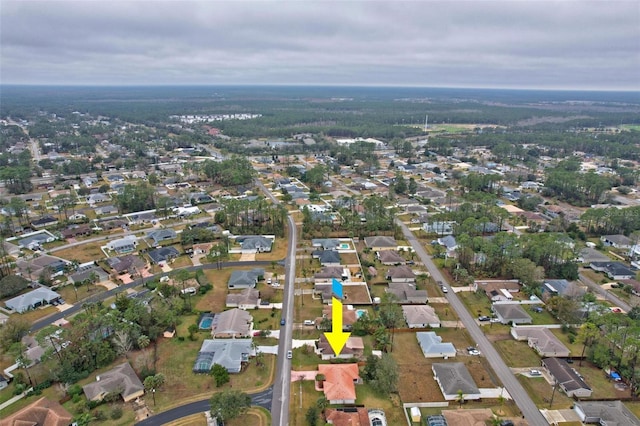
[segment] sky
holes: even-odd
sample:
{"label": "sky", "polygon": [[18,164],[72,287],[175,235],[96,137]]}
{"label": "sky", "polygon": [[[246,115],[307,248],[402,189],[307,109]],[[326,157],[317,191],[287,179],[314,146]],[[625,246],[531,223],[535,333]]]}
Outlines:
{"label": "sky", "polygon": [[0,0],[0,84],[100,85],[239,85],[248,84],[460,87],[597,90],[640,90],[640,0],[542,1],[531,0],[493,1],[304,1],[116,1],[62,1]]}

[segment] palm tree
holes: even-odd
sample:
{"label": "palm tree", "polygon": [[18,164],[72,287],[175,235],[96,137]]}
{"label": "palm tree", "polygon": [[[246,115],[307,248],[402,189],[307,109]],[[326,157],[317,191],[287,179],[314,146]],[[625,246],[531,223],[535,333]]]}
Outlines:
{"label": "palm tree", "polygon": [[459,403],[459,407],[460,409],[462,405],[465,401],[464,396],[464,394],[462,390],[458,390],[456,399]]}

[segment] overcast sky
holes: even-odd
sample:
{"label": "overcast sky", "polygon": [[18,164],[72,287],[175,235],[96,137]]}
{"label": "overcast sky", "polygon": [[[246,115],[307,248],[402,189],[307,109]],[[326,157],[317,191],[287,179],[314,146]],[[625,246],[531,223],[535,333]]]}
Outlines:
{"label": "overcast sky", "polygon": [[410,1],[198,1],[18,1],[0,0],[0,83],[7,84],[309,84],[429,86],[436,87],[479,87],[640,90],[640,0],[620,1]]}

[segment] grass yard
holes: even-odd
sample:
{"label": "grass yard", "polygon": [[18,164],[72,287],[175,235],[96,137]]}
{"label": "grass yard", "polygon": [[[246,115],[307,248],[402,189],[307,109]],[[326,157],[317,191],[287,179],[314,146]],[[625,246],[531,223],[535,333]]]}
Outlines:
{"label": "grass yard", "polygon": [[[162,339],[158,346],[158,356],[157,371],[165,374],[166,382],[161,391],[156,393],[156,405],[154,412],[159,412],[184,403],[208,397],[217,390],[232,388],[250,392],[256,391],[268,385],[272,380],[275,369],[275,356],[266,354],[264,367],[258,368],[253,359],[243,372],[239,374],[231,374],[229,383],[220,388],[216,388],[213,380],[209,375],[192,373],[192,368],[203,340],[210,337],[208,332],[196,333],[196,341],[187,340],[181,341],[176,338],[172,339]],[[192,320],[186,319],[178,328],[178,336],[188,336],[187,327],[196,320],[195,315]]]}
{"label": "grass yard", "polygon": [[180,255],[170,263],[170,265],[172,269],[176,269],[190,266],[194,266],[189,256],[185,255]]}
{"label": "grass yard", "polygon": [[540,312],[536,312],[532,310],[531,306],[527,307],[523,307],[526,312],[532,317],[532,325],[558,324],[559,323],[557,319],[553,317],[551,313],[545,309]]}
{"label": "grass yard", "polygon": [[465,292],[467,291],[457,293],[458,296],[463,302],[467,307],[472,316],[487,315],[491,315],[491,302],[483,292]]}
{"label": "grass yard", "polygon": [[553,392],[553,388],[545,379],[540,377],[536,378],[529,378],[521,375],[516,376],[536,405],[540,408],[553,409],[569,409],[573,404],[573,400],[568,397],[558,389],[556,391],[553,400],[553,404],[550,408],[550,403]]}
{"label": "grass yard", "polygon": [[578,356],[582,353],[583,345],[579,343],[569,343],[569,333],[563,333],[561,329],[548,329],[553,333],[570,351],[572,356]]}
{"label": "grass yard", "polygon": [[631,396],[629,387],[623,391],[616,390],[613,382],[608,379],[602,369],[595,366],[588,361],[584,361],[582,367],[579,366],[579,362],[573,362],[575,363],[571,366],[584,377],[584,381],[593,389],[592,399],[607,398],[615,397],[620,398],[627,398]]}
{"label": "grass yard", "polygon": [[271,252],[261,253],[256,253],[256,260],[273,260],[278,261],[283,259],[287,256],[288,242],[286,233],[284,237],[276,237],[272,248]]}
{"label": "grass yard", "polygon": [[[314,348],[308,346],[304,346],[300,348],[293,349],[293,358],[291,364],[293,368],[298,371],[311,370],[317,370],[317,366],[321,361],[320,357],[314,353]],[[295,378],[295,372],[296,371],[292,370],[291,375]]]}
{"label": "grass yard", "polygon": [[204,273],[209,283],[213,285],[213,289],[208,292],[197,300],[195,307],[197,310],[204,311],[219,312],[224,310],[226,302],[227,288],[228,279],[232,271],[231,269],[216,270],[204,270]]}
{"label": "grass yard", "polygon": [[358,257],[356,253],[340,253],[341,263],[344,265],[358,265],[359,261]]}
{"label": "grass yard", "polygon": [[247,425],[258,426],[269,426],[271,423],[271,414],[266,410],[260,407],[253,407],[243,415],[228,421],[224,424],[231,426],[243,426]]}
{"label": "grass yard", "polygon": [[532,367],[540,365],[541,359],[534,350],[530,348],[526,342],[510,339],[508,340],[501,340],[494,342],[494,346],[498,351],[508,366],[517,368]]}
{"label": "grass yard", "polygon": [[[428,359],[424,357],[417,341],[415,333],[411,332],[396,333],[394,339],[394,346],[392,355],[398,364],[400,376],[399,386],[402,402],[416,402],[445,401],[431,371],[431,364],[448,361],[438,358],[432,358]],[[464,362],[479,387],[493,387],[497,385],[497,380],[483,358],[467,356],[456,357],[455,362]],[[467,333],[454,330],[436,330],[437,334],[441,336],[444,342],[451,342],[458,348],[463,348],[471,344],[471,340]]]}
{"label": "grass yard", "polygon": [[204,413],[197,413],[177,420],[166,424],[166,426],[207,426],[206,418]]}
{"label": "grass yard", "polygon": [[76,260],[80,263],[91,262],[105,257],[103,251],[99,248],[107,243],[104,241],[100,241],[98,242],[88,243],[61,250],[55,251],[53,255],[69,260]]}
{"label": "grass yard", "polygon": [[12,315],[31,323],[41,319],[58,312],[58,310],[55,306],[48,305],[47,306],[38,308],[21,313],[16,313]]}
{"label": "grass yard", "polygon": [[624,404],[635,416],[640,418],[640,402],[625,402]]}
{"label": "grass yard", "polygon": [[280,326],[281,310],[272,309],[259,309],[255,310],[248,311],[253,317],[254,325],[254,329],[261,330],[278,330]]}
{"label": "grass yard", "polygon": [[[88,289],[86,285],[83,285],[74,289],[74,285],[70,284],[56,290],[67,303],[73,303],[80,302],[85,299],[89,297],[106,291],[107,289],[105,287],[98,285],[90,285]],[[77,291],[77,297],[75,296]]]}

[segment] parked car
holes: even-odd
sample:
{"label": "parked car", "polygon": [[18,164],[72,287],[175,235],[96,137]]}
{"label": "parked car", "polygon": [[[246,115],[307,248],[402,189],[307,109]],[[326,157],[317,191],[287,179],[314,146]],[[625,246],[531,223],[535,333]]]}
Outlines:
{"label": "parked car", "polygon": [[283,326],[284,326],[286,322],[285,319],[286,318],[282,318],[280,321],[280,325]]}
{"label": "parked car", "polygon": [[490,317],[489,317],[485,315],[481,316],[480,317],[479,315],[478,320],[483,322],[488,321],[490,321]]}
{"label": "parked car", "polygon": [[448,289],[443,285],[441,287],[442,292],[444,293],[448,293]]}
{"label": "parked car", "polygon": [[529,372],[530,375],[533,376],[541,376],[542,374],[540,370],[535,369],[531,369]]}
{"label": "parked car", "polygon": [[480,355],[480,351],[475,347],[471,346],[467,348],[468,354],[471,355],[477,356]]}

